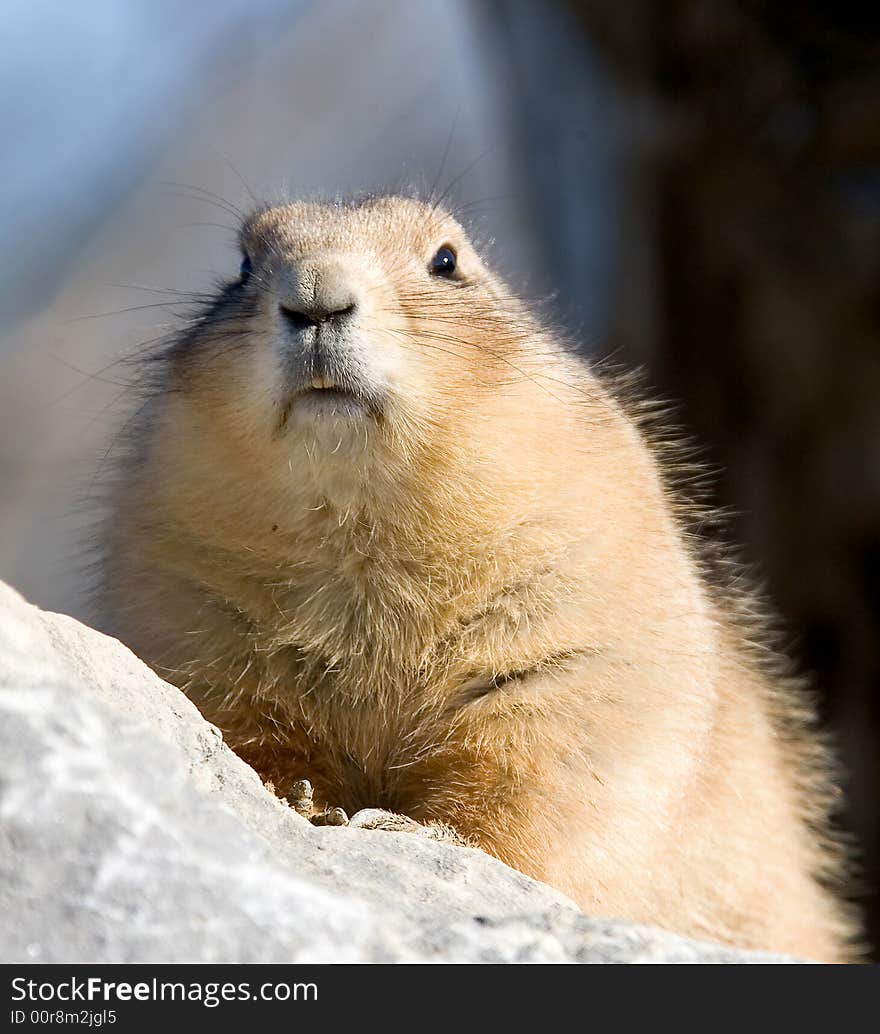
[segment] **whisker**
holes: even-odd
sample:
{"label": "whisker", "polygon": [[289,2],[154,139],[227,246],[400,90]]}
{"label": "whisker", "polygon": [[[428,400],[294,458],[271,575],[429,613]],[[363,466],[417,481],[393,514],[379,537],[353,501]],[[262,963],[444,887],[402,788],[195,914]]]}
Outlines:
{"label": "whisker", "polygon": [[462,172],[451,181],[440,195],[430,206],[435,213],[439,208],[443,201],[456,186],[482,161],[495,149],[495,145],[491,145],[482,152],[472,161],[466,166]]}

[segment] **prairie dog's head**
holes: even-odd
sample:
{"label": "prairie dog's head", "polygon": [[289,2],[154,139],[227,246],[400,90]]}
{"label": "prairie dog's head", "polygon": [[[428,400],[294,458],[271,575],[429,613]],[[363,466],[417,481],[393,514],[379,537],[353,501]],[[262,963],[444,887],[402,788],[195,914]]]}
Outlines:
{"label": "prairie dog's head", "polygon": [[337,204],[297,203],[264,209],[247,219],[241,230],[242,274],[222,290],[214,302],[169,352],[175,388],[167,400],[179,416],[173,434],[206,460],[205,442],[278,471],[321,467],[346,477],[345,464],[369,475],[370,468],[388,471],[396,458],[409,459],[453,443],[465,449],[473,427],[530,377],[529,370],[547,362],[547,344],[539,345],[540,328],[484,265],[458,221],[435,207],[407,198],[381,197]]}

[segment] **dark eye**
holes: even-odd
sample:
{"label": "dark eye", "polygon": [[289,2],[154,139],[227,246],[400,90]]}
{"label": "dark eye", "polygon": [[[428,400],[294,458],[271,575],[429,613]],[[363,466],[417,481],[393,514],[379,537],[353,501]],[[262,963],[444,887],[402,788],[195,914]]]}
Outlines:
{"label": "dark eye", "polygon": [[252,263],[250,257],[245,254],[240,265],[240,279],[242,283],[247,281],[252,271]]}
{"label": "dark eye", "polygon": [[430,272],[435,275],[446,276],[450,276],[455,273],[457,266],[456,256],[453,250],[449,246],[444,246],[439,249],[432,260],[430,266]]}

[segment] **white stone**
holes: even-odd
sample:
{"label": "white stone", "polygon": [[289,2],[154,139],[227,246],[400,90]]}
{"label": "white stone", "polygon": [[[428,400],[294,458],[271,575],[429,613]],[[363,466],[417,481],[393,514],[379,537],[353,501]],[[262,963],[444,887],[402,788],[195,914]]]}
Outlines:
{"label": "white stone", "polygon": [[313,827],[265,789],[256,774],[226,747],[219,733],[177,689],[163,682],[122,645],[64,616],[41,612],[0,582],[0,962],[57,962],[760,962],[788,960],[693,942],[660,930],[586,917],[564,896],[479,852],[406,834],[353,828]]}

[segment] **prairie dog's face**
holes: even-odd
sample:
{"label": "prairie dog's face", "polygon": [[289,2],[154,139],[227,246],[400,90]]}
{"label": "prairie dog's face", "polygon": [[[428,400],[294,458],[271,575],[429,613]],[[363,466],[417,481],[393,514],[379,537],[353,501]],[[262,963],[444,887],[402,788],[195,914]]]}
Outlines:
{"label": "prairie dog's face", "polygon": [[189,396],[210,409],[216,428],[289,447],[301,440],[314,450],[343,451],[356,442],[361,449],[373,434],[426,434],[453,409],[476,403],[509,373],[502,356],[522,344],[510,299],[482,263],[458,223],[446,213],[414,200],[385,197],[347,204],[298,203],[260,211],[244,224],[240,239],[243,255],[241,277],[222,292],[207,316],[178,348]]}

